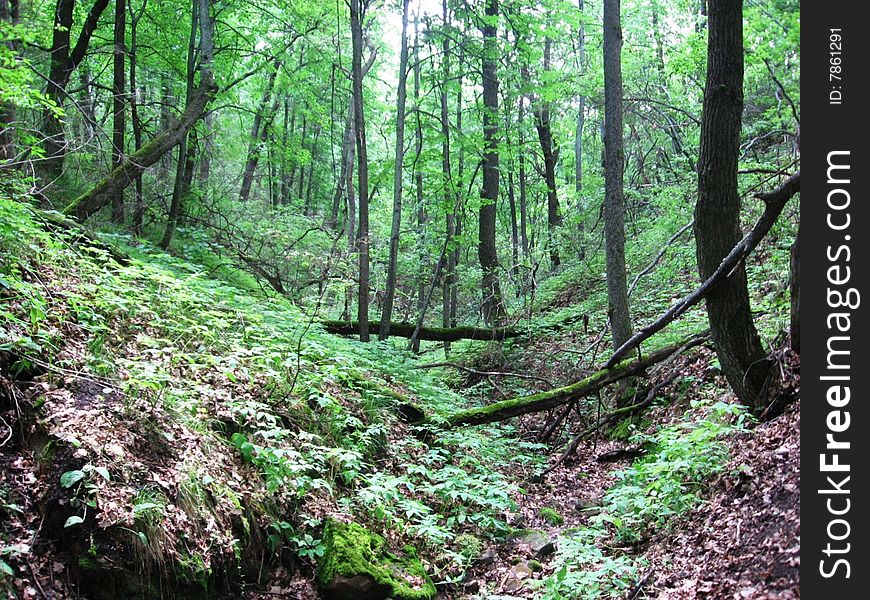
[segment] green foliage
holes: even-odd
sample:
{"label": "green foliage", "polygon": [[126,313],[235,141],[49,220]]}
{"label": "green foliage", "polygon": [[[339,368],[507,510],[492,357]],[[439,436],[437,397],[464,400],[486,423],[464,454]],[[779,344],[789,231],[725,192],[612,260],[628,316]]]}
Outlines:
{"label": "green foliage", "polygon": [[608,598],[623,594],[638,577],[643,562],[625,555],[611,555],[603,549],[605,539],[619,545],[637,543],[655,531],[665,531],[681,515],[701,502],[705,482],[724,468],[728,458],[724,437],[737,431],[743,431],[750,416],[740,405],[717,402],[707,408],[695,402],[692,411],[704,410],[707,415],[687,414],[685,420],[662,429],[653,435],[637,434],[630,440],[635,444],[650,444],[655,449],[631,466],[617,474],[617,482],[605,495],[601,512],[590,519],[590,525],[568,532],[559,538],[554,574],[543,580],[541,597],[546,600],[561,598]]}
{"label": "green foliage", "polygon": [[65,472],[61,475],[59,483],[62,488],[71,489],[73,496],[70,501],[72,508],[83,507],[83,514],[69,516],[64,525],[65,528],[80,524],[86,519],[89,508],[93,510],[98,508],[99,477],[104,481],[110,481],[111,477],[109,472],[105,467],[95,466],[89,463],[78,469]]}
{"label": "green foliage", "polygon": [[605,496],[606,510],[592,519],[603,523],[609,523],[615,528],[617,540],[621,543],[636,543],[651,530],[665,529],[673,519],[701,501],[700,491],[708,478],[724,468],[728,455],[723,437],[735,431],[742,431],[749,416],[740,405],[717,402],[709,409],[710,415],[700,420],[685,421],[661,430],[652,436],[637,434],[630,440],[634,444],[649,444],[654,448],[642,459],[617,475],[619,481]]}

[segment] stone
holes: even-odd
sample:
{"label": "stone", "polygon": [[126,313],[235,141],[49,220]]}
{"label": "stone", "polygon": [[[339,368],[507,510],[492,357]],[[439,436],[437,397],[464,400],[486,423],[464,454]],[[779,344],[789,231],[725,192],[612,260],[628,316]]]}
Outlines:
{"label": "stone", "polygon": [[399,555],[390,552],[384,539],[356,523],[344,523],[330,518],[324,526],[323,541],[326,550],[317,565],[317,581],[325,598],[332,600],[435,600],[436,589],[413,547],[407,545]]}

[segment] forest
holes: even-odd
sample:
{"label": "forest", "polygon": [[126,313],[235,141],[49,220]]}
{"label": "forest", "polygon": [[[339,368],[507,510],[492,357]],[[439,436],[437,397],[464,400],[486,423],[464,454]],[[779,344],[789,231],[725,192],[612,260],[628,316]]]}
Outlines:
{"label": "forest", "polygon": [[229,599],[426,600],[800,598],[800,3],[796,0],[156,0],[0,0],[0,592],[14,599]]}

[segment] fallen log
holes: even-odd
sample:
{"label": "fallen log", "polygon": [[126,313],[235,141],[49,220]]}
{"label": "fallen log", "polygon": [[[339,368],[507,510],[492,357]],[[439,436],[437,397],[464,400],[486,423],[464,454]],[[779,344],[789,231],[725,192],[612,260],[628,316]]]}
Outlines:
{"label": "fallen log", "polygon": [[661,348],[642,358],[624,361],[610,368],[604,368],[571,385],[528,396],[519,397],[498,402],[486,406],[457,412],[447,418],[448,426],[478,425],[500,421],[525,414],[547,410],[595,393],[606,386],[630,376],[640,375],[648,368],[692,347],[700,345],[709,340],[709,331],[688,338],[679,343]]}
{"label": "fallen log", "polygon": [[[418,339],[426,341],[453,342],[465,339],[472,340],[500,340],[517,337],[528,333],[528,329],[522,327],[480,328],[468,326],[459,326],[450,328],[428,327],[419,328]],[[339,335],[356,335],[359,331],[359,323],[355,321],[336,321],[329,320],[319,322],[328,333]],[[390,326],[390,335],[400,337],[411,338],[416,328],[415,324],[392,322]],[[380,326],[380,321],[369,321],[370,329],[377,330]]]}
{"label": "fallen log", "polygon": [[159,161],[161,157],[178,145],[186,133],[192,128],[205,112],[207,104],[211,101],[216,91],[210,72],[203,74],[203,78],[181,116],[172,122],[149,142],[130,155],[93,188],[79,196],[63,210],[64,214],[73,216],[80,221],[84,221],[111,202],[114,197],[121,193],[150,166]]}
{"label": "fallen log", "polygon": [[[421,341],[453,342],[465,339],[470,340],[495,341],[533,335],[537,332],[554,332],[566,329],[575,324],[584,320],[585,315],[574,315],[558,322],[532,326],[520,325],[515,325],[493,328],[482,328],[470,326],[459,326],[447,328],[439,327],[420,327],[417,337]],[[348,321],[325,320],[319,322],[327,332],[335,335],[356,336],[359,332],[359,326],[358,321]],[[412,323],[402,322],[391,322],[389,331],[391,336],[395,336],[412,339],[416,325]],[[369,328],[379,328],[381,321],[369,321]]]}

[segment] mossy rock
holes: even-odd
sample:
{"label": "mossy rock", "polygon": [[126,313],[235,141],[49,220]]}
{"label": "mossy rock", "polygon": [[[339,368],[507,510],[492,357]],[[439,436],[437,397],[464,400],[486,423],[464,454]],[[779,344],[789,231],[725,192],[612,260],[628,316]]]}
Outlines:
{"label": "mossy rock", "polygon": [[550,524],[554,526],[558,526],[564,524],[564,519],[555,509],[547,507],[543,507],[539,509],[539,513],[540,517]]}
{"label": "mossy rock", "polygon": [[401,556],[391,553],[382,537],[355,523],[343,523],[330,518],[325,524],[323,542],[326,548],[325,553],[318,563],[317,580],[325,596],[330,600],[385,600],[389,598],[396,600],[433,600],[436,595],[436,589],[413,547],[406,545]]}

